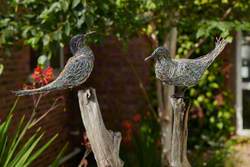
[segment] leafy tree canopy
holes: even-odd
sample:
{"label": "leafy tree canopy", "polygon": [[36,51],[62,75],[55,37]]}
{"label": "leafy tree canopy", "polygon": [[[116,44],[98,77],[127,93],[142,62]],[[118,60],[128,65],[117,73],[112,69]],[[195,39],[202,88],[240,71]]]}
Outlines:
{"label": "leafy tree canopy", "polygon": [[[5,47],[14,43],[12,42],[22,39],[25,43],[35,48],[41,47],[43,52],[50,53],[50,47],[57,43],[63,46],[69,39],[73,35],[90,30],[94,30],[98,32],[94,40],[100,39],[108,35],[113,34],[122,39],[127,39],[133,35],[140,33],[145,33],[149,34],[157,30],[159,37],[168,32],[169,28],[176,26],[180,32],[187,31],[195,33],[197,38],[208,36],[215,31],[222,32],[222,36],[227,36],[233,30],[245,29],[250,30],[250,24],[248,23],[249,17],[249,10],[250,2],[247,0],[238,1],[218,0],[198,0],[188,1],[166,0],[97,0],[93,1],[81,0],[45,0],[41,1],[31,0],[11,0],[1,2],[0,15],[0,46]],[[156,28],[152,28],[153,24]]]}
{"label": "leafy tree canopy", "polygon": [[[7,0],[9,1],[0,0],[1,4],[0,9],[0,48],[7,50],[17,41],[21,41],[35,49],[39,49],[42,55],[46,55],[50,58],[54,53],[52,52],[54,47],[59,45],[63,47],[73,35],[95,30],[97,33],[91,37],[92,42],[97,42],[109,35],[113,35],[125,41],[135,35],[141,34],[145,34],[149,36],[152,34],[157,34],[157,41],[162,44],[166,35],[172,27],[177,27],[178,31],[178,42],[180,45],[178,51],[177,56],[189,57],[195,51],[200,48],[198,46],[204,42],[203,38],[209,38],[215,34],[231,39],[230,34],[236,30],[250,30],[249,18],[250,0],[234,0],[230,1],[226,0],[198,0],[188,1],[166,0],[96,0],[92,1],[88,0],[45,0],[41,1],[31,0]],[[0,73],[4,67],[1,64]]]}

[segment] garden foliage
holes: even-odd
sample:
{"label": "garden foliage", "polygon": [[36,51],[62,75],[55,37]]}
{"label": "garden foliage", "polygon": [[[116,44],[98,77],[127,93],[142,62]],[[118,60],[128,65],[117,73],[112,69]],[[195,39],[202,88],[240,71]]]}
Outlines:
{"label": "garden foliage", "polygon": [[55,135],[48,141],[42,146],[38,147],[38,145],[41,141],[45,133],[40,131],[42,130],[39,128],[27,139],[25,139],[25,136],[32,125],[30,121],[25,122],[25,116],[23,116],[19,122],[15,131],[14,134],[10,134],[10,128],[12,124],[13,120],[14,113],[17,103],[17,99],[8,115],[5,120],[1,122],[0,127],[0,166],[5,167],[10,167],[19,166],[26,167],[30,166],[32,162],[38,158],[51,144],[55,139],[56,139],[57,135]]}

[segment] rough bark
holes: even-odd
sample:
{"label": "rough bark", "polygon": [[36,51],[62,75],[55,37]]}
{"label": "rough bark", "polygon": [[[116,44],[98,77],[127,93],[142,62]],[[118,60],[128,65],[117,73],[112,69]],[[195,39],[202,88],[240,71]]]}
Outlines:
{"label": "rough bark", "polygon": [[78,95],[81,114],[82,120],[85,127],[88,138],[97,163],[98,167],[123,167],[124,162],[120,159],[119,154],[121,138],[121,133],[119,132],[113,132],[109,130],[107,130],[104,124],[98,103],[96,94],[95,89],[91,88],[90,89],[82,90],[78,91]]}
{"label": "rough bark", "polygon": [[170,98],[172,109],[172,126],[171,145],[171,153],[169,157],[170,167],[191,167],[190,163],[188,162],[187,155],[187,146],[188,126],[188,113],[190,106],[190,105],[185,103],[184,98],[180,97],[176,98],[177,97],[172,97]]}

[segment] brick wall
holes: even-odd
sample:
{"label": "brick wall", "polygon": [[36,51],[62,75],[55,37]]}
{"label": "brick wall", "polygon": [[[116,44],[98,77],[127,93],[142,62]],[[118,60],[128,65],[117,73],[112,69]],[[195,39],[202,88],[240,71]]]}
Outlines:
{"label": "brick wall", "polygon": [[[53,102],[53,98],[63,94],[65,97],[64,106],[52,112],[41,122],[39,124],[46,133],[44,139],[47,140],[56,133],[59,133],[60,135],[53,144],[32,166],[43,167],[48,165],[67,141],[71,142],[70,143],[69,151],[76,147],[81,147],[80,144],[81,137],[79,136],[72,136],[71,132],[79,131],[81,136],[83,128],[80,117],[77,96],[77,90],[87,86],[90,86],[96,88],[98,98],[104,118],[106,126],[114,130],[119,130],[121,125],[121,120],[130,116],[136,112],[146,109],[146,103],[139,84],[138,77],[146,86],[149,82],[149,70],[148,63],[144,63],[144,58],[150,54],[151,48],[151,42],[145,37],[133,38],[128,44],[127,49],[123,48],[121,43],[114,38],[110,38],[106,40],[99,45],[92,47],[96,56],[95,67],[90,79],[84,85],[69,91],[52,94],[42,100],[39,110],[39,114],[44,113]],[[0,78],[0,116],[1,118],[8,112],[16,97],[10,93],[10,90],[16,90],[31,72],[29,67],[30,65],[30,51],[27,47],[19,51],[12,51],[13,54],[10,58],[5,56],[4,61],[5,69],[3,74]],[[32,97],[22,97],[17,107],[16,118],[20,118],[23,114],[29,116],[32,108]],[[80,156],[65,165],[66,167],[77,166]],[[134,68],[131,68],[131,63]],[[17,120],[14,120],[16,125]]]}
{"label": "brick wall", "polygon": [[[26,81],[28,75],[31,73],[30,68],[30,51],[28,48],[24,48],[21,50],[12,50],[12,55],[8,57],[1,52],[1,63],[3,63],[5,67],[3,75],[0,76],[0,118],[2,119],[7,114],[14,102],[16,98],[10,91],[21,87],[22,83]],[[46,118],[41,121],[36,127],[42,127],[42,130],[46,132],[46,133],[40,145],[43,145],[47,140],[55,134],[59,132],[59,136],[49,149],[45,152],[41,158],[35,162],[34,161],[34,166],[39,167],[49,166],[48,165],[56,156],[65,143],[69,140],[68,133],[68,122],[70,121],[69,117],[70,113],[65,111],[63,106],[62,106],[49,114]],[[12,133],[16,128],[16,126],[22,115],[26,115],[27,119],[28,119],[33,108],[33,101],[31,97],[21,97],[17,106],[11,130]],[[42,100],[39,106],[37,116],[38,116],[45,112],[53,102],[53,98],[59,96],[60,92],[56,94],[52,94]],[[35,132],[32,129],[28,134]],[[29,134],[25,137],[28,138]]]}
{"label": "brick wall", "polygon": [[[140,112],[141,110],[145,110],[146,103],[138,81],[139,78],[144,85],[148,86],[149,80],[149,63],[144,62],[144,58],[150,54],[151,50],[151,44],[149,39],[145,37],[135,38],[131,40],[128,44],[127,48],[123,48],[121,43],[116,39],[111,37],[103,42],[99,45],[91,47],[95,54],[95,65],[94,70],[87,82],[81,88],[89,86],[96,88],[98,98],[103,115],[106,126],[115,130],[119,130],[121,124],[121,120],[129,117],[136,112]],[[72,98],[75,102],[77,89],[72,93]],[[78,107],[73,110],[79,110]],[[76,103],[74,106],[78,106]]]}

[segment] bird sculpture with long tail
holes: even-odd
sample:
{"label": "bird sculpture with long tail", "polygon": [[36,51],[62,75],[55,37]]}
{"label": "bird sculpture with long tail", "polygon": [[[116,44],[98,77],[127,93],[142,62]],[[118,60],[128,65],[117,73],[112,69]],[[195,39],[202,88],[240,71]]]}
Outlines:
{"label": "bird sculpture with long tail", "polygon": [[93,69],[94,65],[94,55],[92,51],[85,43],[85,42],[87,35],[94,33],[92,32],[85,34],[79,34],[75,36],[71,39],[69,44],[70,48],[71,51],[73,55],[67,62],[64,68],[57,78],[52,82],[42,87],[36,89],[24,90],[15,91],[14,93],[18,96],[32,95],[37,94],[59,90],[70,88],[72,88],[79,85],[83,83],[87,80],[91,73]]}
{"label": "bird sculpture with long tail", "polygon": [[155,67],[155,71],[156,77],[160,80],[165,84],[169,85],[173,85],[179,87],[190,87],[196,85],[202,76],[205,71],[211,64],[215,59],[223,50],[227,44],[227,42],[223,39],[217,39],[215,48],[209,53],[203,56],[199,57],[195,59],[171,59],[169,51],[165,48],[163,47],[159,47],[148,57],[144,60],[146,61],[152,58],[156,59]]}

